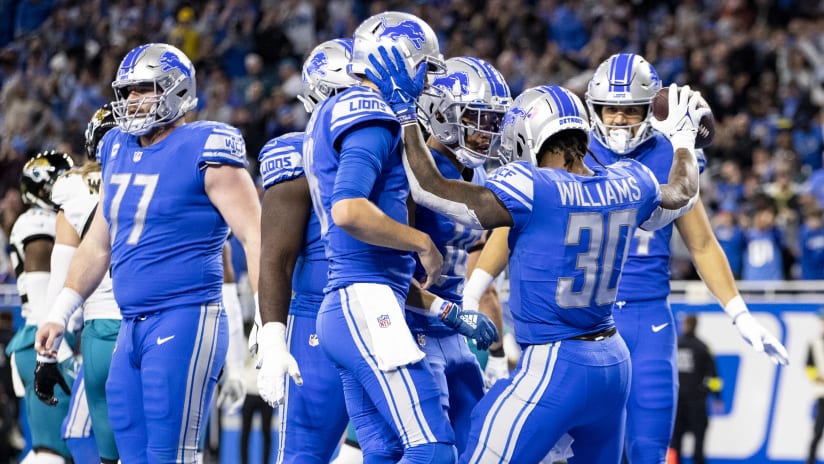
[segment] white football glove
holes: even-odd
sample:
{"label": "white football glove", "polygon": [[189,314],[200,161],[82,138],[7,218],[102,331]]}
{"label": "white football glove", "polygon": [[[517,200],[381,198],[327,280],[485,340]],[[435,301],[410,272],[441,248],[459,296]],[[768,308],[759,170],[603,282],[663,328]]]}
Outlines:
{"label": "white football glove", "polygon": [[700,101],[700,93],[691,91],[688,85],[679,88],[675,83],[669,87],[668,97],[669,101],[667,118],[661,121],[654,117],[650,117],[650,124],[669,139],[674,149],[683,148],[694,151],[697,131],[701,118],[712,111],[708,108],[697,108]]}
{"label": "white football glove", "polygon": [[257,368],[258,372],[258,388],[261,398],[273,407],[284,402],[286,376],[288,374],[299,387],[303,382],[296,359],[289,353],[286,341],[286,328],[284,324],[275,322],[268,322],[258,332]]}
{"label": "white football glove", "polygon": [[484,379],[486,387],[491,388],[498,380],[509,377],[509,370],[508,361],[506,356],[498,357],[490,355],[488,358],[486,366],[484,370]]}
{"label": "white football glove", "polygon": [[777,338],[773,335],[760,324],[754,318],[748,311],[737,316],[734,321],[734,325],[738,328],[740,335],[758,352],[765,352],[775,364],[788,365],[788,354],[786,348],[779,342]]}
{"label": "white football glove", "polygon": [[217,400],[217,406],[230,414],[236,413],[243,403],[246,395],[246,388],[242,378],[236,375],[228,375],[221,384]]}

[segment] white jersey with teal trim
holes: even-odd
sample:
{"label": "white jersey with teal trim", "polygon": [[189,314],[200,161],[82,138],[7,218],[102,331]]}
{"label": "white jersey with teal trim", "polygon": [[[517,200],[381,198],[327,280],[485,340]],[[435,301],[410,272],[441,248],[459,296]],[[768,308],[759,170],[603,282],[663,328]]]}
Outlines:
{"label": "white jersey with teal trim", "polygon": [[[68,174],[60,177],[54,184],[52,192],[52,200],[59,205],[66,219],[81,239],[87,231],[97,207],[99,198],[97,194],[90,192],[80,173],[73,171]],[[85,301],[83,305],[83,320],[104,319],[121,319],[120,311],[114,298],[111,278],[108,271],[106,272],[98,287]]]}
{"label": "white jersey with teal trim", "polygon": [[22,316],[29,322],[33,324],[37,322],[27,320],[34,316],[28,301],[28,295],[29,291],[26,284],[26,274],[24,270],[25,254],[25,246],[32,241],[40,239],[47,239],[53,242],[55,235],[56,214],[54,211],[33,207],[24,212],[18,217],[11,230],[9,238],[9,243],[11,247],[11,259],[17,278],[17,285],[22,304],[21,303]]}

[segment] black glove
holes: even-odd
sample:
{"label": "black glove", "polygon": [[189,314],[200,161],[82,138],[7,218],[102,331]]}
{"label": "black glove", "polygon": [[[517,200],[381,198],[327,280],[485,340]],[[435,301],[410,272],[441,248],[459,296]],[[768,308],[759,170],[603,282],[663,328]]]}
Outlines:
{"label": "black glove", "polygon": [[66,394],[71,394],[71,390],[59,369],[56,359],[46,357],[38,355],[34,377],[34,389],[38,398],[46,404],[52,406],[57,405],[58,401],[54,394],[55,385],[59,385]]}

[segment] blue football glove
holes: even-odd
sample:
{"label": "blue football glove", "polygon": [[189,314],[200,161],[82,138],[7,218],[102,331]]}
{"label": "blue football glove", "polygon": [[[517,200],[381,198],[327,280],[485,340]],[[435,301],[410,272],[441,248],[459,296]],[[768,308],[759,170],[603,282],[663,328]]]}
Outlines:
{"label": "blue football glove", "polygon": [[375,70],[366,69],[366,76],[377,85],[384,99],[388,103],[402,125],[417,123],[417,112],[416,99],[422,94],[425,83],[426,63],[419,63],[415,76],[409,76],[403,57],[397,47],[392,47],[393,60],[384,46],[379,46],[380,59],[371,53],[369,59]]}
{"label": "blue football glove", "polygon": [[440,317],[444,324],[463,335],[475,339],[478,350],[486,350],[490,345],[498,340],[498,332],[493,322],[485,315],[476,311],[462,310],[460,306],[452,302],[444,301],[442,305],[441,315]]}

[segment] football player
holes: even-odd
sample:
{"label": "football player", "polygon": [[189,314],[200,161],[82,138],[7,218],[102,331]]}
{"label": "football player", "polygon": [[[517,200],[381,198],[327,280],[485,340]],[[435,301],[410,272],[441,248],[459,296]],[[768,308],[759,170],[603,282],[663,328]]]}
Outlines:
{"label": "football player", "polygon": [[[31,451],[22,462],[29,464],[62,464],[71,457],[62,435],[60,425],[67,414],[69,406],[69,385],[75,378],[74,366],[75,362],[68,344],[55,356],[55,362],[47,366],[37,365],[35,346],[35,336],[38,325],[46,321],[49,310],[47,292],[50,276],[50,257],[54,246],[57,208],[51,197],[52,188],[59,176],[72,168],[73,162],[67,153],[42,152],[24,165],[21,187],[22,197],[28,208],[15,222],[10,233],[11,257],[17,277],[17,284],[22,303],[22,310],[26,323],[15,335],[7,347],[14,376],[15,394],[26,399],[26,416],[32,436]],[[35,377],[36,365],[38,370],[47,369],[60,382],[57,391],[35,391]],[[48,405],[38,399],[41,394],[51,398],[52,405]]]}
{"label": "football player", "polygon": [[[183,116],[197,104],[195,70],[189,59],[178,49],[166,44],[154,43],[137,46],[124,56],[112,85],[116,98],[111,107],[118,126],[106,133],[99,147],[102,175],[100,202],[88,231],[73,257],[64,288],[58,293],[54,310],[71,312],[94,290],[110,267],[115,297],[123,317],[106,387],[110,419],[120,457],[125,462],[194,462],[197,458],[198,440],[227,350],[228,326],[222,303],[222,249],[230,228],[244,248],[252,290],[256,292],[258,279],[260,206],[252,179],[246,171],[245,143],[237,128],[206,120],[187,124]],[[52,335],[38,349],[44,353],[53,350]]]}
{"label": "football player", "polygon": [[[516,161],[497,170],[484,187],[443,179],[435,169],[418,128],[410,124],[404,126],[405,151],[413,176],[410,181],[415,199],[476,228],[509,227],[512,308],[516,338],[524,348],[518,367],[508,379],[496,383],[474,411],[469,445],[460,462],[539,462],[565,432],[572,436],[575,462],[612,463],[620,461],[623,439],[624,406],[629,393],[629,353],[610,316],[630,235],[637,227],[658,228],[686,211],[698,192],[698,167],[693,148],[698,121],[705,111],[697,108],[698,98],[686,91],[670,98],[678,102],[670,110],[670,117],[659,124],[679,146],[668,184],[660,185],[649,170],[636,161],[591,169],[584,164],[589,126],[583,104],[572,92],[552,86],[530,89],[517,98],[504,120],[502,151]],[[420,93],[423,81],[410,76],[396,50],[380,49],[381,58],[371,57],[381,75],[374,77],[391,107],[403,109],[404,101]]]}
{"label": "football player", "polygon": [[[329,263],[329,277],[323,301],[317,317],[317,334],[322,350],[339,368],[349,415],[359,437],[365,459],[402,460],[412,463],[455,462],[454,433],[440,401],[440,390],[405,321],[403,309],[415,266],[416,251],[425,275],[424,288],[437,280],[441,274],[442,256],[428,235],[408,226],[408,185],[401,162],[400,120],[416,119],[414,99],[402,114],[393,114],[364,73],[371,65],[366,57],[382,43],[400,46],[410,69],[422,64],[430,71],[444,73],[444,64],[433,29],[421,19],[407,13],[386,12],[368,18],[355,31],[349,74],[364,81],[324,101],[313,113],[306,131],[303,149],[304,168]],[[496,338],[476,315],[463,322],[459,306],[449,304],[439,309],[448,323],[483,340]]]}
{"label": "football player", "polygon": [[[51,332],[63,334],[76,316],[82,321],[81,350],[83,365],[73,388],[70,413],[65,425],[64,435],[76,461],[81,462],[80,454],[84,453],[84,445],[73,437],[88,431],[88,425],[81,415],[84,411],[90,416],[98,462],[116,463],[119,457],[109,421],[105,387],[115,340],[120,327],[120,311],[114,299],[110,277],[106,274],[98,287],[74,314],[60,314],[52,311],[38,329],[37,337],[42,343]],[[96,160],[97,145],[105,133],[116,126],[110,104],[106,104],[95,112],[88,124],[85,135],[87,161],[82,167],[71,170],[56,181],[51,196],[52,200],[60,209],[57,215],[55,242],[51,257],[51,277],[49,283],[48,301],[52,303],[63,286],[71,259],[90,223],[98,203],[98,191],[100,183],[100,167]],[[48,404],[54,401],[48,394],[54,390],[59,374],[53,366],[57,359],[51,353],[38,356],[38,370],[35,376],[36,389],[46,393],[37,395]],[[62,341],[58,337],[53,344],[53,352],[59,351]]]}
{"label": "football player", "polygon": [[[470,57],[459,57],[446,60],[446,70],[444,75],[433,78],[427,90],[418,100],[419,116],[430,134],[427,143],[440,173],[446,178],[468,180],[481,186],[486,179],[485,162],[497,156],[502,118],[512,102],[509,88],[500,72],[484,60]],[[425,353],[436,380],[440,386],[443,407],[447,410],[456,435],[456,446],[460,454],[466,444],[471,410],[485,393],[484,382],[477,359],[470,350],[464,336],[437,319],[407,311],[407,323],[421,350]],[[445,301],[460,301],[465,279],[468,249],[481,238],[482,231],[465,227],[452,218],[424,206],[417,206],[411,213],[411,224],[431,237],[445,259],[440,279],[427,289],[437,297],[433,305],[440,308]]]}
{"label": "football player", "polygon": [[[638,229],[633,236],[619,289],[614,315],[617,327],[625,339],[631,354],[633,373],[627,412],[626,456],[631,464],[664,463],[673,427],[677,403],[677,335],[673,315],[668,302],[670,245],[673,228],[671,224],[652,232]],[[672,168],[674,150],[671,141],[652,127],[651,101],[662,85],[655,69],[639,54],[616,54],[604,61],[594,72],[585,96],[593,125],[589,147],[599,160],[607,164],[626,159],[633,159],[645,165],[663,182]],[[775,363],[788,364],[787,353],[783,345],[752,316],[737,290],[727,258],[715,237],[702,202],[698,201],[692,210],[674,222],[689,251],[699,274],[729,316],[743,338],[758,351],[765,351]],[[702,156],[699,162],[703,169],[704,161]]]}
{"label": "football player", "polygon": [[[259,157],[264,193],[262,211],[261,276],[259,290],[261,329],[258,333],[258,389],[262,398],[273,407],[281,403],[278,411],[280,424],[277,459],[279,463],[328,463],[348,422],[340,376],[337,369],[321,350],[316,329],[316,321],[327,280],[328,263],[324,251],[318,218],[312,210],[312,203],[302,161],[303,133],[290,133],[271,140],[262,149]],[[337,39],[321,43],[310,53],[303,66],[303,89],[300,98],[310,114],[320,103],[341,90],[356,85],[358,81],[347,74],[346,70],[352,51],[352,39]],[[293,380],[285,384],[283,375],[276,375],[277,364],[288,361]],[[297,369],[298,365],[308,374],[304,380]]]}

